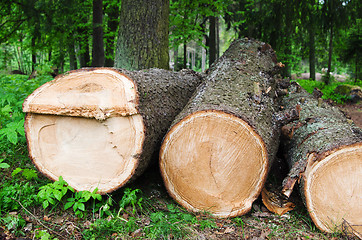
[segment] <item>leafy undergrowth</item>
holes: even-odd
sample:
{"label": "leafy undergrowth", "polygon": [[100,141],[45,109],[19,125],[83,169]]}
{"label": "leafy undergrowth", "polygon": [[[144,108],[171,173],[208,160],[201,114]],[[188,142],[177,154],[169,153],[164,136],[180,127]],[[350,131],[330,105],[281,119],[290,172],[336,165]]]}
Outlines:
{"label": "leafy undergrowth", "polygon": [[339,94],[334,92],[335,88],[339,86],[340,85],[355,85],[361,87],[362,87],[362,80],[354,81],[349,81],[343,82],[333,81],[329,84],[327,86],[324,82],[311,80],[300,79],[296,81],[308,92],[312,94],[315,87],[322,91],[323,94],[322,99],[326,99],[325,100],[329,99],[336,103],[341,104],[342,104],[350,100],[349,96]]}
{"label": "leafy undergrowth", "polygon": [[45,82],[52,79],[48,76],[41,76],[27,81],[27,76],[15,75],[0,75],[0,138],[0,172],[1,176],[0,189],[0,239],[162,239],[350,239],[345,233],[323,234],[314,225],[295,192],[296,209],[282,216],[275,215],[267,211],[259,199],[254,203],[252,211],[246,215],[230,219],[215,219],[206,213],[195,214],[188,212],[172,200],[164,189],[157,165],[150,167],[147,172],[131,185],[125,187],[113,193],[102,196],[96,193],[87,191],[75,192],[61,177],[55,182],[51,182],[39,174],[29,159],[26,144],[23,127],[24,115],[21,110],[22,103],[28,94]]}

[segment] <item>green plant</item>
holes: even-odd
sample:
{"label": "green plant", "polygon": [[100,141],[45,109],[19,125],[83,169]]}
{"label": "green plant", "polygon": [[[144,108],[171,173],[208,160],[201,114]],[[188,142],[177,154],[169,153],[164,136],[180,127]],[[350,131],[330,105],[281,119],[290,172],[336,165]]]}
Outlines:
{"label": "green plant", "polygon": [[126,236],[138,229],[139,229],[139,226],[136,219],[137,218],[131,217],[127,220],[121,218],[115,217],[117,218],[105,219],[97,219],[94,223],[90,225],[89,229],[84,230],[83,233],[84,239],[110,239],[110,238],[113,234],[117,234],[121,235]]}
{"label": "green plant", "polygon": [[347,84],[360,86],[361,85],[360,81],[352,82],[342,82],[344,83],[334,81],[327,85],[325,83],[311,80],[299,80],[297,81],[308,93],[313,93],[314,88],[317,88],[322,91],[323,94],[322,99],[330,99],[337,103],[342,104],[349,100],[349,96],[336,93],[335,92],[336,87],[340,85],[349,85]]}
{"label": "green plant", "polygon": [[78,215],[82,217],[83,213],[85,210],[85,203],[89,201],[92,197],[93,200],[97,200],[96,199],[100,201],[102,200],[102,196],[99,194],[97,194],[98,189],[97,188],[93,190],[93,192],[87,191],[85,191],[75,192],[74,197],[70,198],[67,199],[67,202],[64,207],[65,210],[71,207],[73,207],[73,211],[74,211],[76,215]]}
{"label": "green plant", "polygon": [[43,208],[46,209],[51,203],[51,205],[55,205],[56,203],[56,199],[59,203],[63,197],[67,194],[68,190],[74,193],[74,189],[67,184],[66,181],[63,180],[62,176],[60,176],[58,181],[56,181],[40,187],[40,190],[37,195],[39,199],[42,203]]}
{"label": "green plant", "polygon": [[141,211],[142,209],[142,202],[143,198],[138,195],[142,193],[140,189],[135,189],[133,190],[129,188],[127,188],[124,190],[124,194],[120,202],[119,203],[120,207],[120,211],[125,210],[127,206],[131,206],[132,208],[132,214],[136,214],[135,213],[137,210],[137,206]]}
{"label": "green plant", "polygon": [[37,232],[36,231],[35,237],[36,239],[45,240],[58,240],[58,238],[53,238],[52,239],[51,234],[48,233],[47,230],[41,230]]}
{"label": "green plant", "polygon": [[14,171],[13,169],[12,176],[19,175],[17,174],[22,173],[21,176],[22,176],[27,180],[39,179],[38,178],[38,176],[36,170],[32,169],[23,169],[18,167]]}
{"label": "green plant", "polygon": [[8,231],[16,233],[20,233],[22,232],[18,229],[22,229],[25,226],[26,222],[20,215],[13,215],[9,214],[5,217],[0,219],[1,224],[5,227]]}
{"label": "green plant", "polygon": [[0,159],[0,169],[3,168],[3,169],[11,167],[10,166],[10,165],[4,162],[3,163],[4,159]]}
{"label": "green plant", "polygon": [[18,201],[25,207],[33,206],[38,203],[38,198],[36,194],[37,190],[37,186],[34,185],[30,182],[22,183],[18,181],[11,179],[13,180],[2,182],[0,190],[0,212],[8,212],[16,210],[20,208]]}

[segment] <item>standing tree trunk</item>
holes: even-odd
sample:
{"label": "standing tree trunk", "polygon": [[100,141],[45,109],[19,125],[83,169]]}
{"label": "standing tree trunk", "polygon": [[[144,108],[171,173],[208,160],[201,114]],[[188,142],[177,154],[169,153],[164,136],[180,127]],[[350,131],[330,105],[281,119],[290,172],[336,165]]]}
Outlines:
{"label": "standing tree trunk", "polygon": [[212,16],[210,16],[209,19],[209,42],[208,40],[209,46],[209,66],[211,66],[215,61],[217,59],[216,55],[217,53],[216,42],[216,17]]}
{"label": "standing tree trunk", "polygon": [[330,82],[331,78],[330,73],[331,75],[332,61],[333,45],[333,24],[330,29],[329,47],[329,51],[328,64],[327,75],[325,79],[325,83],[327,86]]}
{"label": "standing tree trunk", "polygon": [[145,69],[153,67],[169,69],[168,35],[169,21],[169,0],[122,0],[118,38],[115,61],[115,66],[131,70],[141,69]]}
{"label": "standing tree trunk", "polygon": [[183,206],[192,211],[207,211],[217,217],[229,217],[241,215],[249,211],[253,202],[258,196],[266,179],[269,167],[278,149],[279,127],[273,115],[278,109],[278,103],[276,97],[276,84],[273,75],[276,60],[274,52],[269,45],[252,40],[243,39],[234,42],[219,60],[210,68],[207,76],[184,109],[176,118],[164,139],[160,153],[160,168],[167,190],[174,199]]}
{"label": "standing tree trunk", "polygon": [[115,190],[141,174],[148,165],[155,150],[159,148],[162,138],[176,115],[180,112],[201,80],[200,76],[192,71],[173,72],[157,69],[133,72],[108,68],[92,68],[75,70],[59,76],[52,81],[45,84],[32,93],[25,101],[23,105],[23,111],[27,113],[25,123],[25,129],[30,156],[38,169],[52,180],[58,180],[60,175],[77,191],[85,190],[93,191],[96,187],[99,193],[103,194]]}
{"label": "standing tree trunk", "polygon": [[104,66],[105,57],[104,54],[103,30],[103,0],[93,0],[93,33],[92,62],[92,66],[95,67],[100,67]]}
{"label": "standing tree trunk", "polygon": [[106,7],[107,12],[108,16],[107,24],[108,28],[107,29],[106,48],[105,59],[105,66],[109,67],[113,67],[114,65],[115,49],[115,38],[117,31],[117,30],[119,23],[119,8],[117,4],[111,4],[109,3]]}
{"label": "standing tree trunk", "polygon": [[77,68],[77,63],[75,51],[74,46],[74,40],[70,41],[68,48],[69,56],[69,66],[70,70],[78,69]]}
{"label": "standing tree trunk", "polygon": [[316,80],[316,76],[315,67],[316,63],[315,52],[315,31],[314,26],[313,24],[310,24],[308,28],[309,36],[309,65],[310,79]]}
{"label": "standing tree trunk", "polygon": [[300,181],[300,192],[310,215],[316,226],[323,231],[330,232],[341,230],[344,224],[348,224],[358,232],[362,233],[361,221],[362,211],[361,199],[362,195],[362,130],[349,122],[340,110],[314,98],[298,85],[294,84],[290,89],[289,95],[282,101],[285,107],[301,105],[300,119],[283,127],[283,135],[287,138],[284,142],[283,151],[286,155],[291,170],[288,176],[283,182],[283,193],[289,197],[296,182]]}

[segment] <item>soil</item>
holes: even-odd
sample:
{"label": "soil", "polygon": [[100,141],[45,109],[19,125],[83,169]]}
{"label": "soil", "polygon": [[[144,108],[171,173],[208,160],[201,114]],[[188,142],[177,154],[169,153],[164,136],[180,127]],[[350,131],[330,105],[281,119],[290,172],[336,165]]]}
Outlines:
{"label": "soil", "polygon": [[362,102],[359,102],[359,103],[352,104],[354,103],[349,103],[342,105],[337,105],[345,114],[348,118],[352,120],[359,128],[362,128]]}

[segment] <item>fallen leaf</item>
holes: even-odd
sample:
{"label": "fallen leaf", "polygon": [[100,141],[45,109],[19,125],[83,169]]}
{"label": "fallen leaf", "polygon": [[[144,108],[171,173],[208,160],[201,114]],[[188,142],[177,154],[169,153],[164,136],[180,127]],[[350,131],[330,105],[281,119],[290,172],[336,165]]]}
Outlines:
{"label": "fallen leaf", "polygon": [[32,223],[28,223],[24,228],[25,233],[26,232],[30,232],[32,229]]}
{"label": "fallen leaf", "polygon": [[225,233],[231,233],[235,231],[235,229],[230,227],[227,227],[224,232]]}
{"label": "fallen leaf", "polygon": [[142,233],[142,229],[139,229],[135,230],[135,231],[131,233],[131,237],[135,238],[140,237],[141,237]]}

